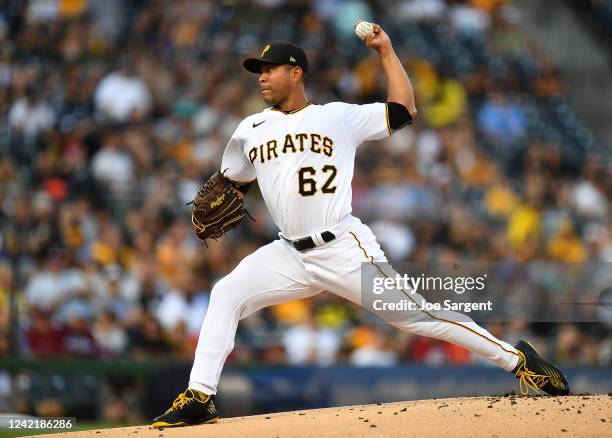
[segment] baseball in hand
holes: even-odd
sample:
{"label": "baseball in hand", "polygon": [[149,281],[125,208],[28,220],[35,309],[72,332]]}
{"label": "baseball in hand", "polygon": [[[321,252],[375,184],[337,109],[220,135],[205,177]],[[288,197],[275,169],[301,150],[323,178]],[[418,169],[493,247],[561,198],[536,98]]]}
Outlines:
{"label": "baseball in hand", "polygon": [[368,22],[364,21],[359,21],[356,26],[355,28],[355,32],[358,37],[362,40],[365,40],[366,36],[371,35],[373,35],[374,26],[373,23]]}

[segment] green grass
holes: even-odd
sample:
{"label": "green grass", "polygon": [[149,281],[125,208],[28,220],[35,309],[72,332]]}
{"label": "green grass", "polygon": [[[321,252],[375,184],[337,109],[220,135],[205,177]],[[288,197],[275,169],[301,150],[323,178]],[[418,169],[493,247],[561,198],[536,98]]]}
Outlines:
{"label": "green grass", "polygon": [[76,427],[70,430],[60,429],[48,430],[32,429],[10,430],[5,430],[7,429],[0,430],[0,438],[8,438],[32,435],[41,435],[55,433],[74,431],[95,430],[100,429],[122,427],[127,427],[139,425],[135,423],[86,423],[88,422],[80,423],[77,421]]}

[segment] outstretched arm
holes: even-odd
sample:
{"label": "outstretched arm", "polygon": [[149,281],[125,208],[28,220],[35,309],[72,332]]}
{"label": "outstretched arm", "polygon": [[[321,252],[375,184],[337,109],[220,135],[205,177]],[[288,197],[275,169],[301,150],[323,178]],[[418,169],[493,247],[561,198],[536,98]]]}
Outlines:
{"label": "outstretched arm", "polygon": [[374,24],[373,35],[366,36],[365,41],[366,46],[372,48],[378,52],[387,81],[388,95],[386,101],[400,103],[405,107],[414,119],[417,113],[412,85],[401,63],[394,50],[389,37],[378,24]]}

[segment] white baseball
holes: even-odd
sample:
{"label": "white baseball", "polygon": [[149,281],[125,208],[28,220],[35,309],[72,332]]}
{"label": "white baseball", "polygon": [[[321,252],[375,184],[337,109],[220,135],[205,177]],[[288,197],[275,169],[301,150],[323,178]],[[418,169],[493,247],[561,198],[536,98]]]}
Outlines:
{"label": "white baseball", "polygon": [[374,27],[373,23],[368,22],[364,21],[361,21],[356,25],[355,30],[356,35],[362,40],[365,40],[366,36],[374,34],[373,33]]}

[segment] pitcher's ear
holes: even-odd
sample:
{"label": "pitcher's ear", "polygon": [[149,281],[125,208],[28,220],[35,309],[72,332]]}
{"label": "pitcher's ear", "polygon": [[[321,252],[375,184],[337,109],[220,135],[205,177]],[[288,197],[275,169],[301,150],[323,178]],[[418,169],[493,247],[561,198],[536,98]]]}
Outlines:
{"label": "pitcher's ear", "polygon": [[301,67],[295,66],[293,66],[291,74],[293,79],[298,79],[299,77],[303,77],[304,73]]}

